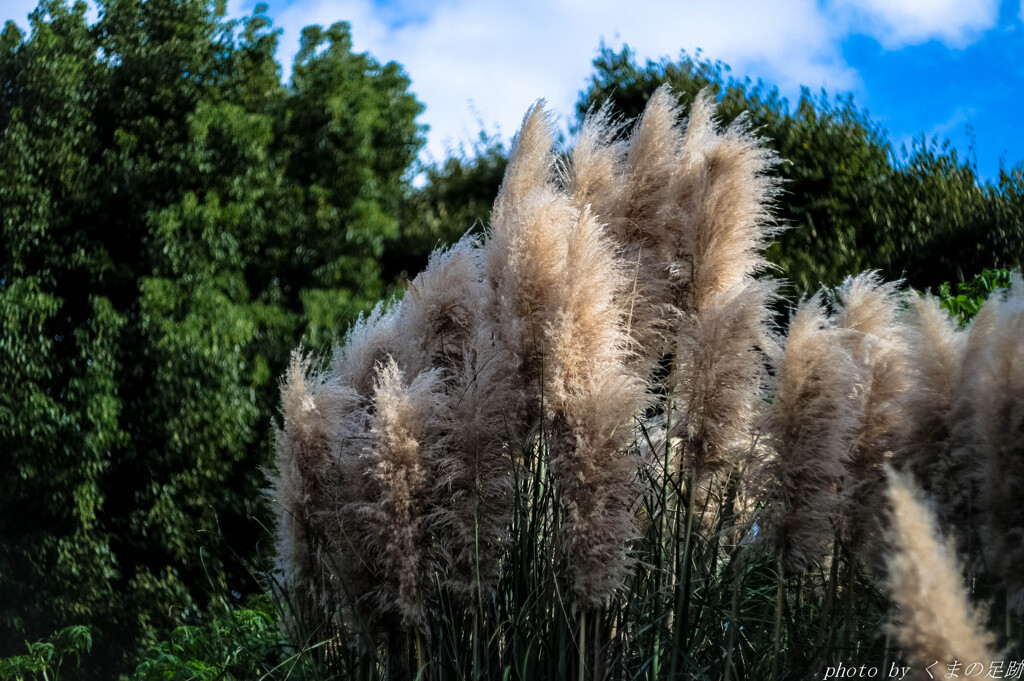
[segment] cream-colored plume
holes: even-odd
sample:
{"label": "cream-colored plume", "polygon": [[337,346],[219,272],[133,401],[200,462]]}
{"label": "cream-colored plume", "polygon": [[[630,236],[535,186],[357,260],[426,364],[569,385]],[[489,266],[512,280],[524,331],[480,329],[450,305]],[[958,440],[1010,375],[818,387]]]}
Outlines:
{"label": "cream-colored plume", "polygon": [[332,505],[332,489],[340,472],[337,463],[337,442],[349,415],[360,412],[361,399],[356,393],[325,380],[323,376],[311,376],[309,361],[297,350],[292,353],[288,370],[281,387],[282,408],[284,417],[283,429],[275,430],[275,472],[269,476],[271,483],[268,493],[277,505],[277,570],[286,589],[300,599],[304,608],[315,607],[327,614],[344,599],[330,577],[336,557],[333,541],[334,528],[330,517],[323,512]]}
{"label": "cream-colored plume", "polygon": [[539,414],[529,409],[544,405],[543,415],[551,431],[549,452],[551,469],[567,514],[568,525],[563,548],[569,564],[577,603],[587,608],[606,600],[622,583],[628,569],[628,542],[636,535],[628,503],[633,461],[622,447],[631,433],[630,420],[644,402],[645,381],[626,366],[631,359],[624,302],[629,282],[604,227],[586,206],[581,208],[550,176],[553,143],[550,116],[538,107],[531,109],[515,142],[506,177],[495,204],[491,234],[485,246],[489,279],[494,293],[492,315],[498,347],[511,357],[528,410],[520,412],[522,426],[529,426]]}
{"label": "cream-colored plume", "polygon": [[365,516],[367,525],[364,540],[364,560],[369,559],[377,577],[372,599],[383,614],[397,612],[404,626],[424,627],[426,623],[426,593],[434,591],[435,574],[427,547],[428,515],[437,459],[441,447],[437,418],[440,411],[441,372],[430,369],[407,382],[395,361],[390,358],[378,367],[369,432],[373,441],[368,457],[366,479],[362,482],[372,487],[370,500],[359,505],[356,514]]}
{"label": "cream-colored plume", "polygon": [[1021,570],[1024,560],[1024,510],[1020,501],[1024,498],[1024,281],[1018,273],[1013,278],[1009,294],[994,293],[986,302],[970,335],[984,334],[984,345],[975,350],[981,354],[971,366],[970,376],[973,383],[976,455],[980,461],[979,502],[983,522],[982,543],[987,562],[1002,579],[1006,587],[1008,600],[1020,611],[1024,612],[1024,575]]}
{"label": "cream-colored plume", "polygon": [[801,572],[825,556],[834,533],[835,514],[849,489],[848,469],[853,441],[863,416],[859,369],[848,348],[849,331],[836,328],[828,318],[819,294],[800,304],[791,322],[783,356],[775,364],[774,400],[766,427],[777,452],[768,469],[778,500],[766,534],[788,572]]}
{"label": "cream-colored plume", "polygon": [[942,541],[934,520],[910,480],[891,473],[888,491],[892,512],[889,534],[888,581],[892,599],[899,606],[898,621],[891,630],[904,649],[920,678],[927,678],[924,670],[936,662],[944,674],[947,665],[959,661],[962,670],[974,663],[981,663],[985,669],[995,657],[993,653],[994,638],[984,628],[978,614],[972,607],[965,589],[952,542]]}
{"label": "cream-colored plume", "polygon": [[862,415],[853,439],[850,455],[847,496],[843,519],[848,542],[853,547],[870,551],[875,548],[876,528],[880,526],[878,498],[885,486],[883,466],[890,458],[904,424],[901,403],[910,387],[907,350],[901,330],[899,282],[884,283],[877,273],[866,272],[845,280],[835,293],[838,309],[835,321],[837,327],[848,331],[844,338],[859,374],[860,385],[857,392],[862,402]]}

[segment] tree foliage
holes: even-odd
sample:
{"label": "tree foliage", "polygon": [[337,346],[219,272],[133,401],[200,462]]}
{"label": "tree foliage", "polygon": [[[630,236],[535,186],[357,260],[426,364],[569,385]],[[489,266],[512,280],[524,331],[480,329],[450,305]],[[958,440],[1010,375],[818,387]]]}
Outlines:
{"label": "tree foliage", "polygon": [[489,222],[492,205],[507,164],[507,151],[500,140],[482,133],[479,139],[467,149],[463,147],[442,162],[418,167],[423,182],[420,188],[410,188],[400,205],[400,239],[385,255],[383,266],[388,280],[406,281],[426,267],[429,253],[438,246],[454,243],[469,231],[480,235]]}
{"label": "tree foliage", "polygon": [[1010,271],[1005,269],[985,269],[968,281],[956,283],[956,293],[949,282],[944,282],[939,288],[938,293],[941,306],[949,312],[956,319],[961,327],[965,326],[974,318],[990,295],[1001,289],[1011,288],[1012,275]]}
{"label": "tree foliage", "polygon": [[87,654],[91,651],[92,643],[91,635],[87,627],[77,625],[64,628],[44,640],[24,644],[25,654],[0,659],[0,681],[23,681],[39,679],[46,681],[57,681],[60,677],[60,672],[67,658],[73,658],[73,666],[81,662],[83,653]]}
{"label": "tree foliage", "polygon": [[226,21],[223,4],[197,0],[102,0],[98,22],[88,24],[85,4],[41,0],[27,36],[9,21],[0,39],[0,453],[0,656],[68,624],[90,624],[104,679],[129,666],[126,654],[202,611],[209,590],[245,589],[250,579],[243,565],[260,535],[259,515],[276,377],[296,340],[323,345],[386,291],[379,262],[398,235],[398,202],[407,193],[405,173],[422,143],[419,110],[402,69],[353,52],[348,24],[306,28],[290,85],[284,86],[274,57],[278,36],[261,4],[245,21]]}

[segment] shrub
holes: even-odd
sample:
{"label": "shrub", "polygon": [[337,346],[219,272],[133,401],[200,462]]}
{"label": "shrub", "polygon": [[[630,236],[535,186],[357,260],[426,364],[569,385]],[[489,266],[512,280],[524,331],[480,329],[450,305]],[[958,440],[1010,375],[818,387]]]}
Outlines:
{"label": "shrub", "polygon": [[92,646],[92,638],[87,626],[75,625],[58,631],[48,638],[34,643],[26,643],[27,654],[0,659],[0,678],[4,681],[26,681],[30,679],[41,679],[47,681],[58,681],[66,657],[74,656],[76,663],[80,662],[82,653],[90,653]]}
{"label": "shrub", "polygon": [[949,282],[944,282],[940,287],[938,293],[941,306],[958,319],[960,326],[965,326],[978,312],[987,298],[994,292],[1001,288],[1009,288],[1011,279],[1011,272],[1006,269],[986,269],[974,276],[970,281],[957,283],[955,295]]}

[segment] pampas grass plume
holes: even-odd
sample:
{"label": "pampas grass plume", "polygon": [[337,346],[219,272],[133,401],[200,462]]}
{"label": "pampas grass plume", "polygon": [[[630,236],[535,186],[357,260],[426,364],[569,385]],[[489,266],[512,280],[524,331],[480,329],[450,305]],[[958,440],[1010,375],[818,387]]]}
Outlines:
{"label": "pampas grass plume", "polygon": [[1018,610],[1024,612],[1024,576],[1020,573],[1024,560],[1024,508],[1020,502],[1024,497],[1024,339],[1024,281],[1018,273],[1013,279],[1007,295],[994,294],[983,306],[984,316],[970,334],[984,333],[984,346],[977,349],[980,355],[972,370],[976,425],[974,437],[980,462],[979,504],[984,520],[984,549],[989,561],[1006,586],[1008,598]]}
{"label": "pampas grass plume", "polygon": [[369,521],[367,540],[368,554],[380,556],[380,564],[375,565],[378,588],[374,598],[382,613],[397,612],[405,626],[424,627],[426,622],[425,590],[433,587],[433,571],[427,567],[426,535],[430,496],[433,483],[433,458],[439,447],[436,418],[439,411],[441,376],[437,370],[424,372],[407,382],[395,361],[390,358],[379,366],[374,391],[374,412],[370,420],[370,432],[374,438],[373,452],[365,481],[376,488],[376,494],[363,510]]}
{"label": "pampas grass plume", "polygon": [[565,549],[570,561],[574,594],[582,607],[596,607],[622,587],[629,572],[628,543],[637,535],[629,501],[634,495],[631,480],[637,461],[624,451],[632,432],[631,419],[646,403],[646,381],[629,368],[630,356],[622,299],[628,281],[616,259],[613,246],[596,219],[586,209],[567,228],[567,252],[565,276],[560,286],[552,291],[552,308],[557,312],[546,333],[545,354],[550,367],[544,381],[548,415],[555,433],[551,466],[570,516]]}
{"label": "pampas grass plume", "polygon": [[766,427],[774,442],[776,456],[769,466],[781,503],[769,534],[787,572],[801,572],[822,558],[833,535],[833,514],[843,500],[852,443],[864,411],[858,395],[859,371],[844,341],[847,333],[831,325],[819,294],[800,304],[791,322],[783,355],[775,364],[775,398]]}
{"label": "pampas grass plume", "polygon": [[876,272],[866,272],[845,280],[835,293],[838,309],[835,319],[836,327],[847,331],[843,338],[859,373],[859,397],[862,403],[862,415],[853,439],[849,465],[849,486],[845,520],[851,545],[866,549],[873,545],[868,540],[876,535],[878,508],[877,499],[884,485],[883,465],[889,460],[903,426],[903,412],[900,408],[903,396],[910,387],[908,376],[908,349],[904,342],[899,311],[901,299],[898,282],[884,283]]}
{"label": "pampas grass plume", "polygon": [[955,661],[965,667],[974,662],[986,665],[993,659],[993,636],[983,629],[979,615],[970,605],[956,560],[952,543],[941,540],[934,520],[911,482],[903,476],[890,474],[888,498],[892,507],[891,526],[889,531],[888,582],[892,598],[899,606],[899,623],[890,629],[905,649],[910,661],[921,669],[938,662],[940,668]]}
{"label": "pampas grass plume", "polygon": [[327,586],[333,529],[323,510],[329,506],[337,473],[335,447],[344,415],[358,409],[360,398],[355,392],[311,374],[310,361],[298,349],[292,352],[286,376],[280,388],[284,421],[283,428],[275,431],[275,472],[269,475],[271,484],[268,492],[278,507],[277,540],[277,570],[286,588],[308,602],[326,606],[330,590]]}

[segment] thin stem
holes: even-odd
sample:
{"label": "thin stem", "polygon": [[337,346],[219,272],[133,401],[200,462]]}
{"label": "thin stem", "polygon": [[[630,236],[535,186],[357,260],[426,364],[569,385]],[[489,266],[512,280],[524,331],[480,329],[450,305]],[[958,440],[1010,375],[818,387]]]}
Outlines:
{"label": "thin stem", "polygon": [[770,677],[771,681],[778,681],[779,658],[781,651],[781,633],[783,610],[784,588],[784,579],[781,561],[780,559],[778,565],[778,581],[776,597],[776,606],[773,639],[773,651]]}
{"label": "thin stem", "polygon": [[479,640],[480,636],[479,627],[479,614],[477,610],[473,611],[472,633],[472,654],[473,664],[472,678],[477,679],[481,678],[480,674],[479,651]]}
{"label": "thin stem", "polygon": [[586,640],[585,636],[586,624],[586,610],[582,610],[578,638],[578,646],[579,662],[578,677],[579,681],[584,681],[585,677],[585,672],[586,660],[585,656],[586,650]]}
{"label": "thin stem", "polygon": [[723,681],[731,681],[732,662],[735,634],[738,625],[739,609],[739,581],[740,575],[739,564],[734,555],[732,569],[733,574],[731,606],[726,639],[726,655]]}
{"label": "thin stem", "polygon": [[417,659],[417,676],[420,674],[424,667],[424,655],[421,634],[418,628],[415,631],[415,643]]}
{"label": "thin stem", "polygon": [[674,610],[681,610],[681,615],[676,624],[676,628],[673,634],[674,643],[672,651],[670,670],[670,678],[675,678],[678,662],[679,649],[685,644],[684,638],[689,622],[689,614],[692,540],[693,530],[696,471],[692,469],[688,476],[686,489],[687,501],[685,510],[686,516],[684,535],[684,540],[682,572],[682,586],[676,585],[676,600]]}

